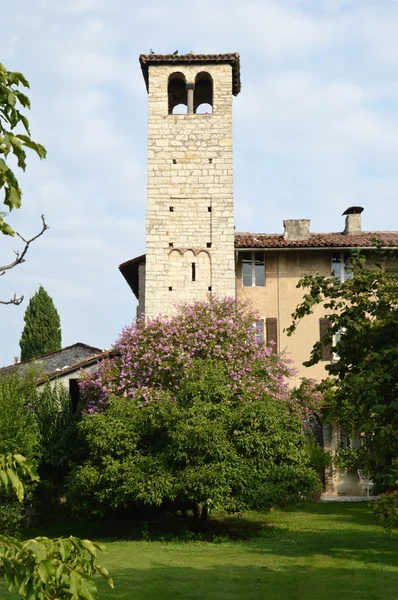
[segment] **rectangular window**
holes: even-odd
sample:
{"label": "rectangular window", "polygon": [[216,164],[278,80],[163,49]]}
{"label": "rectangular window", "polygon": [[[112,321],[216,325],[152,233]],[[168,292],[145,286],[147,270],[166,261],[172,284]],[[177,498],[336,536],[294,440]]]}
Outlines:
{"label": "rectangular window", "polygon": [[349,253],[337,252],[333,253],[332,257],[331,274],[335,277],[342,283],[348,280],[353,278],[353,273],[349,263],[350,255]]}
{"label": "rectangular window", "polygon": [[254,324],[254,326],[256,330],[256,337],[259,343],[263,343],[264,341],[264,324],[263,320],[256,320]]}
{"label": "rectangular window", "polygon": [[242,285],[246,287],[259,286],[265,286],[265,269],[264,252],[242,252]]}

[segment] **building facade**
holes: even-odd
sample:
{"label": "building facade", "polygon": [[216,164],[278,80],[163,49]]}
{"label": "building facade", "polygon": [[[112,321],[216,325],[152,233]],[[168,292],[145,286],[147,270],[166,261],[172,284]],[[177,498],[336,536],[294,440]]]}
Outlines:
{"label": "building facade", "polygon": [[[350,250],[361,248],[366,251],[373,247],[375,238],[398,249],[398,232],[363,232],[361,225],[362,207],[353,206],[344,212],[346,219],[339,233],[311,233],[309,219],[284,220],[282,234],[252,233],[234,233],[232,119],[232,98],[240,92],[239,54],[199,55],[190,53],[186,55],[140,55],[140,62],[148,92],[148,178],[146,232],[146,253],[125,262],[119,268],[138,300],[138,314],[150,318],[160,314],[172,314],[179,303],[204,299],[210,294],[233,297],[239,300],[250,300],[258,315],[256,326],[260,340],[273,343],[274,351],[283,354],[292,361],[296,371],[294,383],[304,376],[320,380],[326,376],[325,366],[334,358],[329,347],[324,349],[323,361],[307,369],[302,363],[308,360],[314,343],[319,340],[328,324],[322,305],[315,308],[314,314],[304,319],[293,336],[288,337],[285,330],[292,324],[292,314],[302,300],[303,292],[296,284],[305,274],[334,275],[343,281],[352,274],[345,267]],[[333,478],[331,471],[325,482],[329,492],[361,494],[356,478]],[[340,427],[325,424],[321,429],[321,444],[331,452],[340,445]]]}

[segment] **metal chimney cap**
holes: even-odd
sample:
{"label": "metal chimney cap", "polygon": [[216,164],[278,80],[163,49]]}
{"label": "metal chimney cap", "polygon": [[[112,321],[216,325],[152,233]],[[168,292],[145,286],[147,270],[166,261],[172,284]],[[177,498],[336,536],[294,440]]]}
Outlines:
{"label": "metal chimney cap", "polygon": [[352,206],[354,207],[350,207],[343,212],[342,215],[356,214],[360,214],[363,212],[364,208],[359,206]]}

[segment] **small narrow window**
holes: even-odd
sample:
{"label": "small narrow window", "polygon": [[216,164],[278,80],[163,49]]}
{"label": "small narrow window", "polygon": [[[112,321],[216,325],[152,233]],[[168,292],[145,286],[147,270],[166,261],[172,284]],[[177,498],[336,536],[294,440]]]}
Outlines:
{"label": "small narrow window", "polygon": [[169,242],[169,247],[172,248],[173,246],[173,242]]}
{"label": "small narrow window", "polygon": [[206,248],[211,248],[212,247],[212,243],[211,242],[207,242],[206,246],[208,247]]}
{"label": "small narrow window", "polygon": [[[346,330],[345,328],[340,328],[333,336],[333,346],[336,347],[340,342],[343,335]],[[340,357],[336,349],[333,353],[333,360],[337,362],[338,361],[340,360]]]}
{"label": "small narrow window", "polygon": [[212,164],[213,160],[212,158],[209,158],[209,164]]}
{"label": "small narrow window", "polygon": [[212,207],[210,206],[208,206],[208,212],[212,212]]}
{"label": "small narrow window", "polygon": [[263,343],[264,341],[264,324],[263,320],[257,320],[254,322],[255,332],[256,330],[255,336],[259,343]]}
{"label": "small narrow window", "polygon": [[173,290],[172,286],[169,286],[168,290],[169,288],[169,291],[171,291]]}
{"label": "small narrow window", "polygon": [[350,254],[342,252],[337,252],[332,254],[331,265],[331,274],[342,283],[348,280],[353,278],[353,273],[352,268],[350,262]]}
{"label": "small narrow window", "polygon": [[196,263],[192,262],[191,266],[192,274],[192,280],[193,282],[196,281]]}
{"label": "small narrow window", "polygon": [[172,206],[170,206],[169,209],[170,212],[174,212],[174,207]]}
{"label": "small narrow window", "polygon": [[175,159],[173,159],[173,164],[177,164],[177,160]]}
{"label": "small narrow window", "polygon": [[212,287],[210,285],[208,288],[208,291],[212,291]]}
{"label": "small narrow window", "polygon": [[261,286],[265,286],[265,269],[264,252],[242,252],[242,283],[244,287]]}

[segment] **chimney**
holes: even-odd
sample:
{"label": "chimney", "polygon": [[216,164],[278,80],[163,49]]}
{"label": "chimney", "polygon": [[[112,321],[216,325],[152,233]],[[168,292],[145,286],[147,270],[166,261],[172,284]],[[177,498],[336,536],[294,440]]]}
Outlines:
{"label": "chimney", "polygon": [[283,221],[284,228],[284,232],[283,236],[285,240],[300,241],[304,240],[308,240],[310,236],[310,219],[290,219]]}
{"label": "chimney", "polygon": [[346,215],[344,234],[347,235],[357,235],[362,233],[361,224],[361,214],[364,209],[358,206],[354,206],[347,209],[343,214],[343,216]]}

